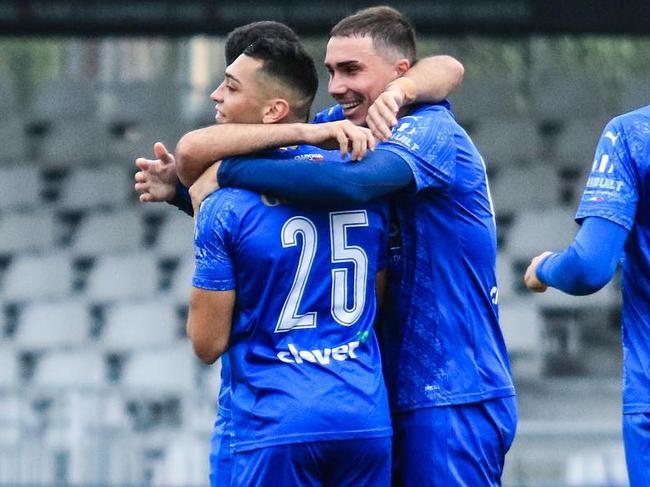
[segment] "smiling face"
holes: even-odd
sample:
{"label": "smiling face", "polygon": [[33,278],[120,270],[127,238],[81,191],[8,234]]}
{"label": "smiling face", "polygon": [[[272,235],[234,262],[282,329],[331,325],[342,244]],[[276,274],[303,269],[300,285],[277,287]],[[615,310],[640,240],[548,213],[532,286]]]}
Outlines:
{"label": "smiling face", "polygon": [[216,102],[215,108],[216,112],[215,119],[217,123],[260,123],[263,117],[266,100],[265,91],[260,88],[258,81],[260,75],[259,71],[264,62],[245,55],[240,55],[233,63],[226,68],[224,80],[211,95],[211,99]]}
{"label": "smiling face", "polygon": [[393,60],[377,52],[373,40],[370,36],[356,37],[341,37],[335,36],[328,41],[325,63],[330,75],[328,90],[337,103],[343,107],[345,118],[357,125],[364,125],[368,110],[374,101],[383,91],[387,84],[403,74],[409,63],[405,59]]}

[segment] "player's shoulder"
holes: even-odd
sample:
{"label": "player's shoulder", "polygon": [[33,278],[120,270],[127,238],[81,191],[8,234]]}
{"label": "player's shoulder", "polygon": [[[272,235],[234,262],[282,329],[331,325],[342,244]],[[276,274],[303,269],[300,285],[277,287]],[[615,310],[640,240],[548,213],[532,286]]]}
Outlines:
{"label": "player's shoulder", "polygon": [[650,134],[650,105],[648,105],[616,116],[609,121],[605,129],[615,129],[619,131],[632,131],[639,130]]}
{"label": "player's shoulder", "polygon": [[344,114],[341,105],[336,105],[325,109],[317,113],[312,120],[311,123],[323,123],[335,121],[339,121],[344,119]]}
{"label": "player's shoulder", "polygon": [[200,219],[202,215],[208,218],[221,218],[234,216],[257,204],[260,199],[260,195],[256,193],[243,189],[237,188],[223,188],[214,192],[205,198],[200,207],[199,214]]}

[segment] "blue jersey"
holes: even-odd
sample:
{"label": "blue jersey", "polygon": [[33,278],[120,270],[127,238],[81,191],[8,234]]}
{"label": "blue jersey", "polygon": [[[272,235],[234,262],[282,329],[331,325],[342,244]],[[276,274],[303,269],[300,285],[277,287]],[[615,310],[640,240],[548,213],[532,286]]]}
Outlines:
{"label": "blue jersey", "polygon": [[399,228],[391,248],[402,248],[392,259],[389,296],[394,300],[383,327],[385,375],[393,407],[400,411],[432,406],[467,403],[514,394],[510,365],[498,321],[497,288],[495,273],[496,249],[496,231],[484,164],[480,155],[466,133],[455,121],[446,102],[434,105],[420,105],[399,121],[390,140],[377,146],[377,150],[390,151],[404,159],[412,169],[416,187],[414,191],[401,191],[393,196],[394,210]]}
{"label": "blue jersey", "polygon": [[329,108],[323,110],[315,115],[311,123],[324,123],[328,122],[344,120],[344,116],[343,109],[340,105],[336,105]]}
{"label": "blue jersey", "polygon": [[[246,190],[224,189],[207,198],[200,208],[195,237],[197,267],[193,281],[195,287],[214,290],[236,289],[237,298],[229,351],[231,384],[231,434],[233,451],[244,451],[269,446],[310,441],[358,438],[387,437],[392,433],[377,341],[372,327],[376,311],[374,276],[382,265],[388,215],[384,204],[377,202],[360,208],[328,211],[300,208]],[[317,150],[302,147],[293,153],[293,157],[316,158]]]}
{"label": "blue jersey", "polygon": [[638,110],[614,118],[606,127],[597,147],[593,166],[576,217],[578,221],[588,217],[601,217],[622,226],[629,232],[625,247],[625,256],[623,262],[623,331],[624,365],[623,401],[625,413],[650,413],[650,105]]}

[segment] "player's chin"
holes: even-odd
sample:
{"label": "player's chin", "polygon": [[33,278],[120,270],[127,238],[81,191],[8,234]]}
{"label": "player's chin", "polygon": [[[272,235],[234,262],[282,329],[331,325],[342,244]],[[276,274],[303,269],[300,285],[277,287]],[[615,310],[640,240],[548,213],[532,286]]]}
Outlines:
{"label": "player's chin", "polygon": [[361,126],[366,126],[366,120],[368,112],[367,108],[363,105],[360,105],[350,110],[345,110],[344,113],[346,119],[356,125]]}

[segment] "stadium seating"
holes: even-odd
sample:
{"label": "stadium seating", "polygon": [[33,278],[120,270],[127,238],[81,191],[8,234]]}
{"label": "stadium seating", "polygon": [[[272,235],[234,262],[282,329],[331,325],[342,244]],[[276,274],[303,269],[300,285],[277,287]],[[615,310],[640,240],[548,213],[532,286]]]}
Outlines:
{"label": "stadium seating", "polygon": [[84,302],[78,301],[62,300],[50,302],[34,302],[26,306],[21,313],[17,332],[14,337],[14,344],[18,350],[44,350],[62,348],[75,349],[82,349],[88,342],[91,319],[88,308]]}
{"label": "stadium seating", "polygon": [[194,234],[194,220],[186,214],[180,211],[176,211],[169,209],[168,215],[160,229],[156,245],[157,252],[162,257],[185,258],[194,254],[193,236]]}
{"label": "stadium seating", "polygon": [[516,117],[510,116],[501,118],[491,117],[484,117],[476,124],[471,137],[489,168],[506,166],[507,171],[514,165],[525,165],[535,160],[539,152],[538,130],[537,125],[534,121],[526,117]]}
{"label": "stadium seating", "polygon": [[16,252],[26,253],[27,252],[34,252],[51,251],[56,247],[57,223],[54,212],[42,211],[19,213],[7,213],[0,215],[0,254],[10,254]]}
{"label": "stadium seating", "polygon": [[189,343],[185,342],[181,346],[144,350],[133,354],[126,365],[121,384],[126,388],[140,395],[144,394],[155,395],[172,393],[177,394],[191,390],[195,387],[199,365],[197,360],[193,356]]}
{"label": "stadium seating", "polygon": [[139,252],[134,254],[116,255],[110,255],[98,258],[96,264],[89,277],[86,291],[86,295],[89,300],[102,303],[124,300],[149,299],[154,297],[158,288],[158,266],[155,257],[151,254]]}
{"label": "stadium seating", "polygon": [[81,223],[71,248],[76,255],[87,257],[122,252],[134,252],[139,250],[142,246],[144,230],[144,223],[141,212],[136,210],[128,210],[106,213],[95,213],[89,216]]}
{"label": "stadium seating", "polygon": [[0,164],[9,164],[22,163],[30,158],[31,154],[28,148],[28,142],[26,132],[26,121],[19,113],[11,118],[3,118],[0,122],[0,138],[3,142],[2,152],[0,150]]}
{"label": "stadium seating", "polygon": [[39,386],[48,389],[67,387],[100,387],[106,385],[106,368],[103,357],[91,350],[77,351],[52,351],[45,354],[39,361],[31,383],[35,386]]}
{"label": "stadium seating", "polygon": [[158,299],[152,301],[133,303],[119,303],[107,310],[106,321],[101,338],[101,345],[108,350],[121,351],[132,351],[145,348],[166,347],[174,345],[183,335],[179,332],[183,329],[174,305]]}
{"label": "stadium seating", "polygon": [[[3,346],[0,350],[0,390],[13,387],[18,384],[18,373],[19,371],[13,347],[9,347]],[[4,401],[0,401],[1,404]]]}
{"label": "stadium seating", "polygon": [[29,210],[34,210],[40,201],[42,189],[40,178],[40,172],[38,167],[34,165],[23,164],[3,167],[0,166],[0,210],[4,211]]}
{"label": "stadium seating", "polygon": [[123,208],[132,194],[132,183],[129,177],[128,169],[125,165],[104,164],[91,168],[75,168],[63,183],[59,204],[64,210],[90,210],[111,207]]}
{"label": "stadium seating", "polygon": [[52,253],[42,256],[27,255],[16,258],[9,267],[4,278],[4,282],[0,296],[7,302],[27,302],[35,300],[68,298],[71,294],[73,281],[73,270],[69,253]]}

